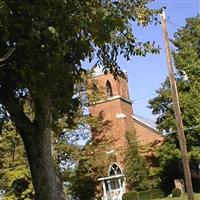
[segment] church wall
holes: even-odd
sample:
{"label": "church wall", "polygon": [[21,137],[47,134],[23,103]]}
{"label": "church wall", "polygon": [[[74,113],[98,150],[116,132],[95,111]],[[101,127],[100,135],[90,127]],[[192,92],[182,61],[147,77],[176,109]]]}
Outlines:
{"label": "church wall", "polygon": [[128,87],[128,82],[127,78],[122,78],[124,77],[119,76],[115,78],[112,74],[103,74],[98,76],[94,77],[95,82],[96,80],[97,87],[101,87],[105,89],[105,93],[106,95],[106,82],[109,81],[112,88],[112,92],[113,96],[109,96],[105,95],[106,98],[102,99],[102,101],[97,102],[93,105],[89,107],[90,112],[92,116],[100,117],[98,116],[101,115],[106,125],[103,130],[99,134],[94,133],[96,138],[105,138],[109,141],[108,150],[115,150],[116,155],[117,159],[116,161],[123,167],[124,163],[124,159],[125,153],[127,147],[126,134],[127,131],[134,133],[136,133],[139,143],[143,145],[146,145],[157,140],[163,140],[163,138],[156,133],[156,131],[134,119],[133,109],[132,108],[132,103],[129,98]]}
{"label": "church wall", "polygon": [[146,145],[152,143],[156,141],[160,141],[159,142],[160,145],[161,143],[164,139],[160,134],[159,136],[159,133],[150,127],[149,127],[143,123],[142,123],[139,121],[134,119],[133,118],[135,127],[137,138],[138,138],[138,142],[142,145]]}
{"label": "church wall", "polygon": [[97,83],[98,86],[104,87],[106,86],[106,82],[108,81],[110,82],[112,87],[113,95],[114,96],[118,95],[129,99],[128,84],[127,79],[125,79],[119,76],[115,78],[114,77],[112,74],[109,74],[105,75],[100,75],[94,78]]}
{"label": "church wall", "polygon": [[117,100],[108,101],[92,106],[89,108],[90,112],[92,115],[97,117],[101,115],[102,115],[103,118],[103,122],[107,122],[107,128],[105,125],[103,132],[99,133],[104,136],[105,134],[106,138],[110,138],[112,141],[112,145],[114,144],[115,147],[118,147],[122,145],[121,139],[122,140],[124,141],[125,123],[123,119],[119,118],[117,120],[117,114],[122,112],[121,111],[120,101],[119,99],[115,99]]}

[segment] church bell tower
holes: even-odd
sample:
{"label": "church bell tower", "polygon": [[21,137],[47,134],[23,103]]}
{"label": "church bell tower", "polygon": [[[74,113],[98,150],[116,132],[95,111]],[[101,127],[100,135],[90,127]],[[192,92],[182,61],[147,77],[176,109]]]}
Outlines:
{"label": "church bell tower", "polygon": [[91,116],[98,117],[101,115],[103,116],[103,120],[110,122],[109,127],[104,129],[101,133],[106,139],[111,138],[110,151],[114,151],[116,154],[118,164],[119,163],[123,163],[123,156],[119,153],[119,149],[124,149],[127,145],[125,132],[129,131],[134,132],[133,113],[132,106],[132,102],[129,97],[128,86],[128,78],[126,72],[122,72],[121,75],[114,77],[113,74],[107,73],[109,74],[104,74],[100,68],[94,68],[94,80],[97,88],[101,87],[104,92],[104,97],[97,102],[93,103],[89,108]]}

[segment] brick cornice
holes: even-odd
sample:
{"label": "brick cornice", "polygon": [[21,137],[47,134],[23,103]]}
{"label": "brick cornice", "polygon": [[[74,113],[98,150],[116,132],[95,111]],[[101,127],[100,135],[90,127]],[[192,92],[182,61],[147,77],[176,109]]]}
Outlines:
{"label": "brick cornice", "polygon": [[97,104],[106,103],[110,101],[113,101],[119,99],[128,103],[132,105],[133,101],[131,101],[131,100],[126,98],[119,95],[115,95],[117,96],[110,97],[107,99],[99,101],[93,103],[92,102],[90,106],[93,106]]}

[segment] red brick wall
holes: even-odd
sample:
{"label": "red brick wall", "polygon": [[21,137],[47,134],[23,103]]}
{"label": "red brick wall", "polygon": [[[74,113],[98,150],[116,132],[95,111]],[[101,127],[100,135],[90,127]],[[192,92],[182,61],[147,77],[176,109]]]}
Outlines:
{"label": "red brick wall", "polygon": [[111,83],[113,95],[114,96],[120,95],[121,96],[129,99],[128,84],[127,85],[128,81],[128,80],[123,78],[119,76],[115,78],[114,77],[112,74],[109,74],[105,75],[100,75],[94,78],[97,83],[97,85],[102,86],[100,87],[105,87],[105,94],[106,92],[106,82],[109,81]]}
{"label": "red brick wall", "polygon": [[[118,96],[118,98],[114,99],[111,98],[105,101],[105,100],[94,105],[89,107],[90,112],[92,116],[100,117],[99,116],[100,114],[103,115],[104,121],[109,121],[111,122],[109,126],[104,128],[106,129],[100,134],[102,135],[98,137],[108,138],[107,139],[111,141],[110,142],[108,149],[113,150],[114,148],[117,155],[117,160],[118,164],[123,162],[123,157],[124,149],[126,146],[126,140],[125,135],[126,131],[130,130],[134,130],[134,124],[131,116],[133,115],[132,106],[132,105],[129,99],[128,86],[127,81],[128,83],[128,80],[119,76],[115,78],[114,78],[112,74],[108,74],[106,75],[100,75],[94,78],[97,85],[97,86],[105,88],[105,94],[106,92],[106,83],[108,80],[111,84],[112,89],[113,97]],[[123,114],[127,117],[123,118],[117,118],[117,114]],[[96,134],[97,135],[100,133]]]}
{"label": "red brick wall", "polygon": [[[125,135],[126,128],[125,121],[124,119],[117,119],[116,117],[118,113],[121,113],[121,100],[119,99],[115,99],[117,100],[107,101],[106,101],[102,103],[89,107],[91,115],[94,116],[99,117],[100,113],[103,117],[103,120],[106,121],[110,122],[103,132],[97,134],[97,137],[102,138],[109,141],[109,144],[106,150],[104,151],[113,150],[115,149],[117,151],[124,146],[125,142],[126,142]],[[122,159],[119,153],[117,153],[117,161],[120,162],[121,162]]]}
{"label": "red brick wall", "polygon": [[[106,92],[106,83],[109,79],[112,87],[113,97],[107,99],[102,100],[102,102],[99,102],[94,105],[89,107],[90,112],[92,116],[100,117],[98,115],[103,115],[103,120],[110,122],[108,126],[101,132],[101,136],[95,136],[100,138],[102,137],[106,138],[111,141],[108,149],[112,150],[115,149],[117,154],[117,162],[123,166],[124,152],[127,146],[126,138],[125,137],[126,131],[136,132],[137,137],[139,142],[143,145],[148,144],[156,140],[163,140],[163,138],[157,134],[157,132],[145,125],[139,121],[133,119],[133,115],[132,104],[129,99],[128,90],[127,79],[120,77],[115,78],[110,74],[106,75],[101,75],[94,78],[98,86],[104,87]],[[117,118],[117,114],[121,114],[120,113],[125,115],[125,118]]]}
{"label": "red brick wall", "polygon": [[139,143],[143,145],[146,145],[156,141],[156,140],[161,142],[165,139],[160,135],[159,135],[157,131],[156,131],[150,127],[149,127],[143,123],[135,119],[134,118],[134,123],[136,131],[136,133]]}

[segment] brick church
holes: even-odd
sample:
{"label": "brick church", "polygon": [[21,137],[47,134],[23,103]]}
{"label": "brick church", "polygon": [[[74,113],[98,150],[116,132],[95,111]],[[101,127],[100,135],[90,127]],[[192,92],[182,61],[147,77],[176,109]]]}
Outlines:
{"label": "brick church", "polygon": [[98,179],[101,183],[103,192],[103,200],[121,200],[122,196],[125,191],[126,185],[124,176],[123,172],[124,160],[124,152],[127,146],[126,132],[134,132],[140,145],[144,146],[153,143],[160,144],[163,140],[162,136],[153,128],[139,119],[135,117],[133,112],[132,105],[132,101],[130,100],[128,88],[128,79],[127,74],[123,72],[115,78],[112,74],[104,74],[101,68],[97,67],[94,70],[93,76],[96,86],[100,87],[104,90],[104,94],[102,98],[98,101],[93,103],[89,108],[90,114],[95,117],[103,116],[103,120],[111,122],[108,129],[101,131],[101,135],[106,139],[112,139],[109,145],[109,149],[108,153],[114,153],[116,156],[116,162],[110,164],[107,171],[107,175]]}

